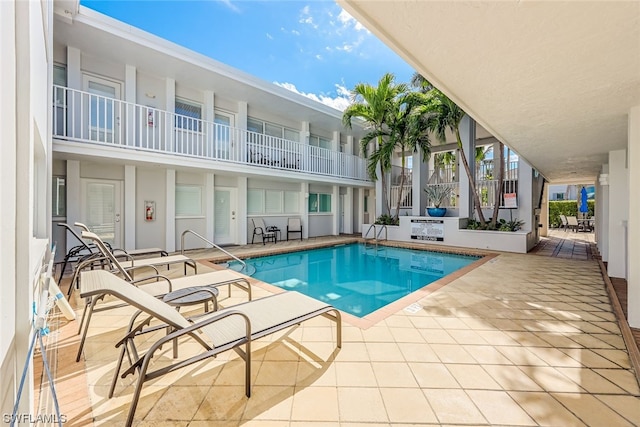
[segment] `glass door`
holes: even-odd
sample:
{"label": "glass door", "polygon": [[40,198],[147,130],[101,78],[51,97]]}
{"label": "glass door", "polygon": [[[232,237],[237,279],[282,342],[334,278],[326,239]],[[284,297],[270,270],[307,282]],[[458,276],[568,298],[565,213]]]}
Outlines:
{"label": "glass door", "polygon": [[214,122],[215,122],[214,142],[215,150],[215,157],[219,159],[230,160],[231,158],[231,153],[233,145],[231,135],[231,128],[233,125],[233,116],[230,114],[219,112],[215,112]]}
{"label": "glass door", "polygon": [[84,75],[84,90],[88,93],[84,108],[86,120],[88,120],[89,134],[89,139],[93,141],[111,143],[117,144],[120,143],[120,135],[121,103],[117,101],[120,99],[121,85],[118,83],[92,76]]}

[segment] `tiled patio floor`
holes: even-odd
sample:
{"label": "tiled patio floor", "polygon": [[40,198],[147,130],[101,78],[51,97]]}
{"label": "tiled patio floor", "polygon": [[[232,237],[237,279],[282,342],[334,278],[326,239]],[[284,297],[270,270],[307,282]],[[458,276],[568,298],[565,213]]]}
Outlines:
{"label": "tiled patio floor", "polygon": [[[482,425],[627,426],[640,425],[640,390],[598,266],[586,253],[564,258],[557,256],[535,256],[503,253],[447,284],[418,302],[420,310],[401,310],[365,330],[345,322],[343,326],[343,348],[335,348],[335,326],[326,319],[318,318],[276,336],[258,341],[253,350],[253,397],[244,397],[242,361],[232,352],[173,373],[146,384],[136,416],[136,424],[160,426],[335,426]],[[71,425],[122,425],[130,403],[132,376],[120,381],[112,400],[106,396],[117,354],[113,346],[132,310],[124,308],[95,314],[83,361],[75,363],[77,322],[63,323],[51,338],[58,351],[57,385],[62,410]],[[235,251],[254,249],[272,251],[294,242],[231,249]],[[230,299],[220,301],[225,306],[247,299],[243,292],[235,289]],[[265,289],[255,286],[256,298],[268,294]],[[193,346],[183,346],[181,357],[189,354]],[[190,255],[210,257],[206,252]]]}

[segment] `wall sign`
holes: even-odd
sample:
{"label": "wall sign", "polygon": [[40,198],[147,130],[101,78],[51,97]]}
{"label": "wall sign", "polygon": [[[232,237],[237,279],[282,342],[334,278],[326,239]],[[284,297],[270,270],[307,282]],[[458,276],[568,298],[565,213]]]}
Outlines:
{"label": "wall sign", "polygon": [[411,219],[411,239],[414,240],[437,241],[444,241],[444,220],[425,220]]}

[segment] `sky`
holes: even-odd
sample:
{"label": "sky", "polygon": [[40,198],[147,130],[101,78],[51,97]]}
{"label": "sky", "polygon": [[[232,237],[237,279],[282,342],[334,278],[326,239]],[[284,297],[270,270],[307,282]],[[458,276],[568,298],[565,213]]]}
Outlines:
{"label": "sky", "polygon": [[396,81],[408,83],[413,73],[412,68],[332,0],[198,0],[155,0],[129,1],[121,0],[95,1],[81,0],[81,4],[102,13],[200,53],[253,75],[341,110],[349,104],[349,92],[359,82],[375,85],[383,74],[390,72],[396,76]]}

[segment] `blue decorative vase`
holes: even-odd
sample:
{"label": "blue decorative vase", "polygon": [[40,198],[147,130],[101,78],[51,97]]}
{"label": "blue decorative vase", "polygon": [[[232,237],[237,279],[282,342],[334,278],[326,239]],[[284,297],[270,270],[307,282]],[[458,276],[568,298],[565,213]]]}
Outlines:
{"label": "blue decorative vase", "polygon": [[447,208],[443,208],[429,207],[427,210],[428,215],[432,217],[444,217],[447,211]]}

